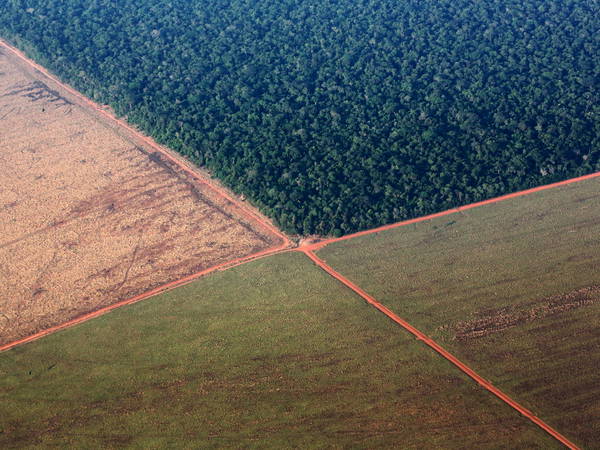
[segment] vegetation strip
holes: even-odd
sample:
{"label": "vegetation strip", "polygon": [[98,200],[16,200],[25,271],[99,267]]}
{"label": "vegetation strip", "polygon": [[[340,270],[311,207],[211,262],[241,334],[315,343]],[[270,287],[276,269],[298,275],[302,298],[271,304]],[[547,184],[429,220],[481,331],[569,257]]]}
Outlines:
{"label": "vegetation strip", "polygon": [[366,292],[329,266],[312,251],[306,248],[301,250],[318,266],[331,276],[345,285],[363,298],[371,305],[408,331],[454,365],[484,388],[516,410],[521,414],[529,419],[564,445],[571,449],[578,449],[578,447],[531,412],[523,407],[459,360],[433,340],[417,329],[380,303]]}
{"label": "vegetation strip", "polygon": [[241,214],[250,220],[259,224],[267,230],[273,233],[282,239],[283,243],[278,249],[282,249],[288,247],[290,243],[289,239],[280,230],[252,211],[239,201],[231,196],[222,188],[215,185],[205,178],[201,176],[180,159],[175,157],[151,139],[145,136],[122,120],[109,113],[97,104],[74,89],[64,83],[50,73],[43,67],[26,57],[22,52],[0,39],[0,46],[5,48],[10,51],[26,63],[59,85],[70,93],[91,107],[98,113],[102,115],[128,131],[145,144],[157,151],[166,158],[178,166],[186,173],[240,209]]}

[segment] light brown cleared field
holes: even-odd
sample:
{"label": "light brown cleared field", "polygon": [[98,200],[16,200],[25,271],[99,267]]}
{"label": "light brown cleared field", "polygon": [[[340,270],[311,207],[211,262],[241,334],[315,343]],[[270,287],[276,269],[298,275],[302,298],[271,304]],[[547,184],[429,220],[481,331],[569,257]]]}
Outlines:
{"label": "light brown cleared field", "polygon": [[281,244],[280,239],[259,225],[242,219],[239,208],[207,187],[150,147],[146,148],[126,131],[112,124],[47,78],[4,50],[0,50],[0,345],[83,314],[209,267]]}

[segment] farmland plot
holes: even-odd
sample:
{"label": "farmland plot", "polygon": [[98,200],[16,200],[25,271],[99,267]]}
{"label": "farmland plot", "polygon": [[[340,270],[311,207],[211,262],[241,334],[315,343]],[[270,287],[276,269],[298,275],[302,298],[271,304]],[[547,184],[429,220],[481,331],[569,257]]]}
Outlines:
{"label": "farmland plot", "polygon": [[577,444],[595,449],[600,438],[600,377],[597,369],[600,364],[600,221],[600,179],[596,178],[415,224],[330,245],[319,252],[319,256],[399,315],[442,344],[483,376]]}
{"label": "farmland plot", "polygon": [[178,165],[122,128],[111,122],[42,74],[27,66],[7,51],[0,52],[0,344],[12,341],[79,315],[133,296],[157,286],[227,261],[255,253],[281,244],[281,239],[262,225],[243,218],[240,207],[198,181]]}
{"label": "farmland plot", "polygon": [[399,448],[407,449],[454,448],[494,449],[505,448],[551,449],[560,447],[552,438],[397,327],[388,319],[363,303],[360,298],[312,264],[305,256],[290,251],[211,275],[147,300],[0,354],[0,447],[185,448]]}

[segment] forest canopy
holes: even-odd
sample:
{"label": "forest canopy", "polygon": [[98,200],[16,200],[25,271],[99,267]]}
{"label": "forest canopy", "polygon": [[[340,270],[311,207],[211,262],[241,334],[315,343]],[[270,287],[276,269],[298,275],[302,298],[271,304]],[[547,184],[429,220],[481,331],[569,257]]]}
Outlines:
{"label": "forest canopy", "polygon": [[243,193],[288,232],[304,234],[342,234],[445,209],[494,196],[600,170],[600,1],[590,0],[5,0],[0,10],[0,34],[88,96],[107,105],[159,141],[205,166],[236,193]]}

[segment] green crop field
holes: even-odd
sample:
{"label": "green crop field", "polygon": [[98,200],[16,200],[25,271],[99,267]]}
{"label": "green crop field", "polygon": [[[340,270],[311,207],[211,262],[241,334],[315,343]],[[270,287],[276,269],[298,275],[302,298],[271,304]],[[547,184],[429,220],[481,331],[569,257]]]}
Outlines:
{"label": "green crop field", "polygon": [[186,286],[0,354],[0,448],[45,446],[116,447],[263,447],[400,446],[404,448],[549,448],[556,444],[550,437],[397,327],[314,266],[304,255],[289,252],[212,275]]}
{"label": "green crop field", "polygon": [[600,286],[600,179],[594,179],[392,230],[330,245],[318,253],[321,258],[398,314],[444,345],[480,373],[568,437],[587,447],[597,446],[600,439]]}

